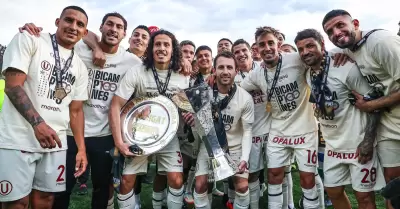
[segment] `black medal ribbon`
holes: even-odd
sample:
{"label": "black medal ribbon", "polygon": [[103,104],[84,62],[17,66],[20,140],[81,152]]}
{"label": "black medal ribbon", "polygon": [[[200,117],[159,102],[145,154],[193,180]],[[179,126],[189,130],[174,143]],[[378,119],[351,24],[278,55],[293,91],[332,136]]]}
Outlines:
{"label": "black medal ribbon", "polygon": [[361,40],[360,40],[352,47],[351,51],[355,52],[356,51],[364,44],[365,44],[369,36],[373,33],[380,30],[384,30],[382,29],[375,29],[370,31],[364,36],[363,36]]}
{"label": "black medal ribbon", "polygon": [[[283,55],[279,54],[279,59],[277,64],[276,69],[274,76],[273,83],[272,81],[271,89],[268,93],[267,98],[267,102],[270,102],[279,77],[282,65],[282,56]],[[264,74],[265,78],[267,83],[268,83],[268,79],[267,72],[265,69]]]}
{"label": "black medal ribbon", "polygon": [[222,119],[222,110],[224,110],[227,106],[233,97],[236,92],[237,88],[236,84],[233,84],[232,88],[229,90],[228,95],[221,100],[218,100],[218,89],[216,84],[214,84],[213,89],[213,90],[212,113],[213,117],[214,126],[219,143],[221,148],[227,153],[229,153],[228,144],[225,128],[225,126]]}
{"label": "black medal ribbon", "polygon": [[204,80],[203,75],[199,72],[198,74],[197,72],[195,83],[194,81],[194,85],[198,85],[204,83]]}
{"label": "black medal ribbon", "polygon": [[168,73],[166,78],[165,83],[162,83],[159,78],[158,74],[154,66],[153,65],[152,70],[153,74],[157,87],[159,94],[165,96],[166,91],[172,74],[172,69],[168,69]]}
{"label": "black medal ribbon", "polygon": [[65,63],[64,68],[61,68],[61,64],[59,52],[58,45],[55,34],[50,34],[52,44],[53,48],[54,56],[55,60],[55,64],[54,69],[56,73],[56,88],[62,88],[62,75],[68,70],[71,65],[74,54],[74,49],[71,50],[71,54]]}

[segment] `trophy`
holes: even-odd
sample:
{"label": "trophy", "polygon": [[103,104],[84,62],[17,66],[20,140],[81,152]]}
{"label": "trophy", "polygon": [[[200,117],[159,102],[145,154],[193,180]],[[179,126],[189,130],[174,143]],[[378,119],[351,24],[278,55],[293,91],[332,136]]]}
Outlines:
{"label": "trophy", "polygon": [[225,179],[235,174],[237,169],[237,165],[227,153],[221,148],[214,126],[211,103],[212,99],[212,89],[205,83],[186,89],[182,92],[175,95],[172,99],[179,108],[185,111],[193,113],[193,116],[195,120],[195,126],[191,128],[195,134],[199,135],[204,144],[210,159],[209,160],[209,165],[213,172],[214,178],[217,181]]}

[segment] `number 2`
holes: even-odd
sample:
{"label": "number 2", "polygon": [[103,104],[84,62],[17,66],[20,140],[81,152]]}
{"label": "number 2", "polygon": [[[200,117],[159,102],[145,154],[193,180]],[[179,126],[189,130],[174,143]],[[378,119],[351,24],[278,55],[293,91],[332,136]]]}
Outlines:
{"label": "number 2", "polygon": [[[365,168],[364,168],[360,171],[365,174],[361,182],[365,184],[367,184],[371,182],[375,182],[376,180],[376,168],[374,167],[372,167],[371,170],[369,170]],[[369,176],[369,181],[368,179]]]}
{"label": "number 2", "polygon": [[316,151],[315,149],[311,155],[311,150],[307,150],[308,154],[308,164],[313,163],[311,164],[316,164],[317,162],[317,156]]}
{"label": "number 2", "polygon": [[176,161],[180,164],[182,164],[183,160],[182,157],[181,152],[177,151],[178,156],[180,159]]}
{"label": "number 2", "polygon": [[57,182],[63,182],[66,180],[62,177],[63,175],[65,170],[65,166],[64,165],[60,165],[57,170],[61,170],[59,175],[56,181]]}

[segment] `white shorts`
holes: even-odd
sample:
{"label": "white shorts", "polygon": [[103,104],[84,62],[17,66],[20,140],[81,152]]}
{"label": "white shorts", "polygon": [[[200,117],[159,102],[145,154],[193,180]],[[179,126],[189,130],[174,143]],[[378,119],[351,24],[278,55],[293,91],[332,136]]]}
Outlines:
{"label": "white shorts", "polygon": [[[171,172],[183,172],[183,161],[182,156],[179,145],[179,142],[177,138],[174,138],[168,145],[161,150],[151,156],[156,156],[157,169],[158,173],[166,175],[164,174]],[[125,158],[125,163],[123,171],[123,175],[138,174],[143,174],[147,173],[148,164],[149,156],[139,156],[135,157]]]}
{"label": "white shorts", "polygon": [[267,156],[268,160],[268,168],[278,168],[287,166],[291,165],[291,160],[294,154],[296,158],[299,170],[305,172],[315,173],[317,162],[317,157],[318,135],[316,131],[309,133],[297,136],[277,136],[270,133],[268,139],[268,143],[266,151]]}
{"label": "white shorts", "polygon": [[254,173],[264,169],[263,149],[263,145],[265,140],[266,142],[268,138],[268,134],[263,134],[265,135],[257,136],[253,136],[252,139],[252,144],[251,153],[249,159],[249,173]]}
{"label": "white shorts", "polygon": [[198,154],[199,148],[199,141],[195,138],[196,139],[192,142],[189,142],[187,138],[185,139],[181,139],[179,140],[180,148],[181,152],[186,155],[193,159],[196,159]]}
{"label": "white shorts", "polygon": [[[195,176],[199,176],[211,174],[212,173],[211,169],[209,165],[209,157],[206,149],[204,143],[201,143],[200,146],[199,152],[196,165],[196,171]],[[242,154],[241,150],[238,150],[234,151],[230,151],[230,156],[234,162],[238,165],[239,165],[240,161],[241,154]],[[249,172],[245,172],[241,174],[235,174],[234,176],[243,178],[248,179]]]}
{"label": "white shorts", "polygon": [[400,159],[399,155],[400,151],[400,140],[395,140],[387,138],[382,136],[378,136],[377,150],[378,156],[380,160],[382,166],[387,168],[394,167],[400,167]]}
{"label": "white shorts", "polygon": [[335,152],[330,149],[326,148],[324,156],[324,162],[323,166],[324,174],[324,186],[329,187],[334,187],[346,185],[350,185],[351,183],[353,189],[358,192],[369,192],[380,189],[385,185],[385,181],[382,168],[380,164],[375,149],[372,160],[367,163],[363,165],[358,162],[358,157],[355,152],[353,153],[345,153]]}
{"label": "white shorts", "polygon": [[18,150],[4,149],[0,149],[0,166],[1,170],[0,175],[0,202],[6,202],[19,200],[27,196],[31,193],[32,189],[44,192],[49,192],[49,193],[65,191],[66,187],[65,173],[66,159],[66,150],[46,153],[31,153]]}

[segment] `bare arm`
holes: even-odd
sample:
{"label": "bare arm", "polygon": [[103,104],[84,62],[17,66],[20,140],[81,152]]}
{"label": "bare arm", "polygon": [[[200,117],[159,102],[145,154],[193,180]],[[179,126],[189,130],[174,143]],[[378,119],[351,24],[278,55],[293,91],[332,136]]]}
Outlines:
{"label": "bare arm", "polygon": [[76,156],[75,177],[81,176],[85,171],[88,163],[87,161],[85,144],[84,137],[84,120],[83,105],[83,101],[72,101],[69,106],[70,125],[78,150],[78,152]]}
{"label": "bare arm", "polygon": [[93,51],[96,50],[101,50],[98,43],[100,40],[100,39],[96,34],[91,31],[90,32],[89,30],[87,35],[83,37],[83,42],[89,46]]}
{"label": "bare arm", "polygon": [[112,100],[109,112],[109,122],[112,133],[114,140],[115,145],[118,146],[124,143],[122,137],[121,130],[120,111],[121,109],[127,101],[127,100],[124,99],[116,95],[114,95],[112,99]]}

